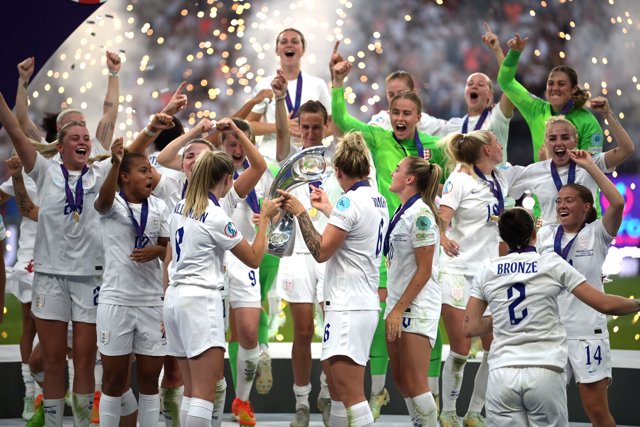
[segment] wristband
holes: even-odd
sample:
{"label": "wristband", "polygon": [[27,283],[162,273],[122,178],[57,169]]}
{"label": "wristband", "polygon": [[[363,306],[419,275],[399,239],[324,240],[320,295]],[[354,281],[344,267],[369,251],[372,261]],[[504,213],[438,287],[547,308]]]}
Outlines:
{"label": "wristband", "polygon": [[276,100],[274,101],[284,100],[286,97],[286,95],[284,95],[282,96],[273,98]]}
{"label": "wristband", "polygon": [[119,75],[119,71],[109,71],[109,76],[116,77],[120,76]]}
{"label": "wristband", "polygon": [[146,127],[143,130],[145,134],[146,134],[151,137],[156,136],[158,132],[154,132],[148,129],[150,128]]}

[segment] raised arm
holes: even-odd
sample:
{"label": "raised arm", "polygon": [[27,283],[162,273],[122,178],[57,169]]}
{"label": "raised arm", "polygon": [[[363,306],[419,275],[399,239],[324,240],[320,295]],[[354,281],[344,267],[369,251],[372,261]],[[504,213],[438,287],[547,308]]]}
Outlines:
{"label": "raised arm", "polygon": [[182,93],[187,85],[186,81],[183,81],[173,94],[167,104],[161,112],[168,115],[173,116],[177,114],[180,111],[186,108],[188,101],[187,95]]}
{"label": "raised arm", "polygon": [[109,145],[114,135],[119,103],[119,72],[121,68],[121,60],[118,54],[107,50],[106,55],[106,61],[109,72],[107,93],[106,93],[103,106],[103,115],[98,125],[96,132],[96,137],[104,149],[108,151],[110,149]]}
{"label": "raised arm", "polygon": [[[335,125],[341,132],[358,131],[362,132],[369,144],[370,126],[360,121],[348,114],[344,97],[344,81],[352,67],[351,63],[344,59],[334,65],[332,83],[333,87],[332,92],[332,118]],[[373,147],[369,146],[370,150]]]}
{"label": "raised arm", "polygon": [[168,129],[174,126],[173,117],[164,113],[156,113],[147,126],[141,131],[139,133],[135,140],[127,147],[128,151],[143,154],[145,154],[147,147],[153,143],[157,137],[158,133],[164,129]]}
{"label": "raised arm", "polygon": [[169,143],[157,156],[157,162],[161,165],[168,168],[176,170],[181,170],[182,159],[179,152],[190,140],[201,137],[203,133],[210,131],[214,126],[214,122],[204,117],[197,125]]}
{"label": "raised arm", "polygon": [[19,211],[22,216],[37,222],[38,220],[39,207],[33,203],[26,189],[22,172],[23,170],[19,157],[15,155],[5,161],[7,171],[12,178],[14,194]]}
{"label": "raised arm", "polygon": [[34,57],[30,57],[18,64],[19,79],[16,96],[16,104],[15,108],[16,116],[24,133],[29,137],[39,142],[44,134],[37,125],[30,119],[28,112],[28,85],[35,68],[35,61]]}
{"label": "raised arm", "polygon": [[[254,96],[250,99],[237,111],[231,117],[246,119],[249,115],[254,107],[258,104],[262,102],[266,99],[271,100],[274,95],[271,89],[266,88],[261,90]],[[286,82],[285,87],[286,89]]]}
{"label": "raised arm", "polygon": [[[492,32],[491,28],[487,22],[484,23],[485,29],[485,33],[482,37],[482,40],[487,47],[492,51],[497,61],[499,67],[500,67],[505,57],[498,38],[496,34]],[[504,116],[510,119],[513,115],[514,106],[504,92],[501,96],[499,103],[500,109]]]}
{"label": "raised arm", "polygon": [[17,153],[28,174],[31,171],[35,164],[37,153],[35,149],[21,128],[18,121],[9,108],[1,92],[0,95],[0,121],[8,134]]}
{"label": "raised arm", "polygon": [[640,311],[640,300],[626,298],[619,296],[606,294],[584,281],[572,291],[573,295],[580,299],[581,301],[602,313],[613,315],[623,315],[635,313]]}
{"label": "raised arm", "polygon": [[122,138],[117,138],[111,146],[111,157],[112,165],[99,191],[98,197],[95,199],[94,206],[99,213],[106,213],[112,208],[118,186],[118,178],[120,170],[120,167],[124,153],[123,140]]}
{"label": "raised arm", "polygon": [[517,33],[513,38],[508,41],[509,51],[501,62],[497,80],[504,93],[519,110],[525,114],[530,111],[534,103],[533,99],[526,88],[515,79],[516,75],[518,60],[528,41],[528,37],[523,38]]}
{"label": "raised arm", "polygon": [[616,167],[629,158],[635,150],[635,146],[630,136],[616,118],[610,107],[608,100],[604,97],[597,97],[589,101],[589,105],[592,110],[601,113],[612,129],[613,136],[618,146],[611,150],[604,152],[606,167],[611,169]]}
{"label": "raised arm", "polygon": [[285,102],[287,87],[287,82],[282,70],[278,70],[277,74],[271,83],[273,93],[276,104],[275,115],[276,137],[276,160],[280,162],[284,161],[288,156],[290,152],[290,136],[287,110]]}
{"label": "raised arm", "polygon": [[250,245],[244,238],[240,243],[230,250],[238,259],[251,268],[258,268],[261,262],[267,247],[266,241],[267,232],[271,219],[279,210],[281,202],[281,198],[271,200],[264,198],[258,223],[258,228],[254,242]]}
{"label": "raised arm", "polygon": [[589,173],[603,193],[610,205],[605,211],[602,220],[604,226],[609,235],[616,236],[622,221],[625,201],[623,197],[615,186],[594,162],[590,154],[584,150],[569,151],[569,154],[573,161]]}
{"label": "raised arm", "polygon": [[243,198],[254,188],[261,178],[267,167],[266,162],[255,145],[249,139],[235,124],[230,118],[225,118],[217,122],[217,126],[221,131],[230,130],[234,132],[237,136],[240,144],[249,163],[249,168],[242,172],[238,178],[234,182],[234,188],[238,195]]}

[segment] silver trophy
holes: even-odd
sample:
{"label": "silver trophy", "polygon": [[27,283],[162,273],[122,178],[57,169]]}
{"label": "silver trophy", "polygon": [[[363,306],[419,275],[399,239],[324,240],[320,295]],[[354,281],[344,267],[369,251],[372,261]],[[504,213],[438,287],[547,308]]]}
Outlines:
{"label": "silver trophy", "polygon": [[[270,188],[269,198],[273,199],[280,196],[277,190],[290,191],[299,186],[312,181],[321,180],[328,175],[327,162],[324,156],[326,147],[322,146],[315,146],[303,150],[291,156],[281,167]],[[281,209],[277,222],[272,224],[269,230],[268,245],[267,253],[280,257],[292,255],[295,238],[296,223],[292,215]]]}

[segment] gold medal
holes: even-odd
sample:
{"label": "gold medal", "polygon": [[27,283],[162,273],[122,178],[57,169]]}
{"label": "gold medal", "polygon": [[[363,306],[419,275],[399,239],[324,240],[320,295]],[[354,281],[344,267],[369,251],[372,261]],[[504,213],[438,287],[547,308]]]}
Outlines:
{"label": "gold medal", "polygon": [[309,215],[312,219],[316,217],[318,213],[318,210],[314,207],[312,207],[307,210]]}
{"label": "gold medal", "polygon": [[80,215],[78,211],[76,210],[74,211],[73,212],[73,218],[76,223],[78,223],[80,220]]}
{"label": "gold medal", "polygon": [[383,258],[385,259],[385,266],[387,269],[387,271],[390,267],[390,261],[387,257]]}

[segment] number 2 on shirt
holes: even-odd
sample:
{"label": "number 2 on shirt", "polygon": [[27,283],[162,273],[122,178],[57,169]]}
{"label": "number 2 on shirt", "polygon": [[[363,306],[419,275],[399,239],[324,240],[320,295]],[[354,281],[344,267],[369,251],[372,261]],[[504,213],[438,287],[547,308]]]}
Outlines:
{"label": "number 2 on shirt", "polygon": [[527,307],[521,310],[521,316],[517,316],[516,310],[517,306],[521,304],[525,299],[525,283],[515,283],[507,289],[507,296],[508,300],[512,299],[514,295],[514,288],[519,294],[508,306],[510,322],[511,325],[518,325],[523,319],[527,317],[528,313]]}

